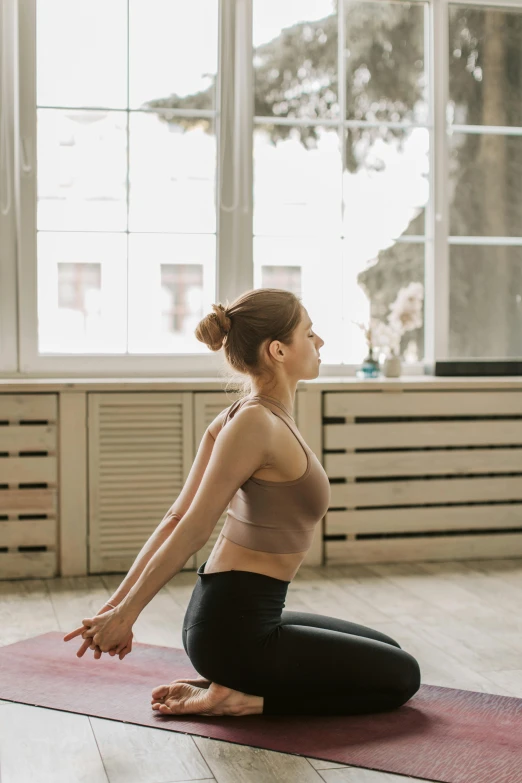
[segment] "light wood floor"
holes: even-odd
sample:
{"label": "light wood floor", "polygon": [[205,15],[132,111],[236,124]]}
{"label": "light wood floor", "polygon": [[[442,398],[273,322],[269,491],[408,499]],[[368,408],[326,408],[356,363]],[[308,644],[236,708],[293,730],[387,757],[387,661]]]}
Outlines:
{"label": "light wood floor", "polygon": [[[419,660],[423,683],[522,697],[522,559],[310,568],[302,568],[289,588],[287,607],[347,618],[388,633]],[[0,701],[0,777],[3,783],[180,783],[184,781],[217,781],[221,783],[342,783],[401,783],[409,778],[161,730]],[[53,630],[70,631],[86,616],[98,610],[122,577],[110,576],[0,582],[0,646]],[[134,627],[136,641],[182,648],[181,633],[182,618],[197,574],[183,571],[167,584],[142,613]]]}

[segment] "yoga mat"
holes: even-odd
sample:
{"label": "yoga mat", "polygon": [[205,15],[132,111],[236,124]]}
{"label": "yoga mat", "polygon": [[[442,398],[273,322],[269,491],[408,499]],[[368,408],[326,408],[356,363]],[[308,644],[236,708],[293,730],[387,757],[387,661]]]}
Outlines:
{"label": "yoga mat", "polygon": [[217,739],[234,743],[448,783],[522,783],[522,699],[423,684],[413,698],[397,710],[361,716],[252,715],[243,717],[173,716],[160,715],[151,707],[151,692],[154,687],[176,679],[197,676],[184,650],[134,642],[132,653],[122,660],[105,654],[97,661],[89,649],[82,659],[75,656],[80,644],[77,639],[65,643],[61,632],[50,632],[0,648],[0,699]]}

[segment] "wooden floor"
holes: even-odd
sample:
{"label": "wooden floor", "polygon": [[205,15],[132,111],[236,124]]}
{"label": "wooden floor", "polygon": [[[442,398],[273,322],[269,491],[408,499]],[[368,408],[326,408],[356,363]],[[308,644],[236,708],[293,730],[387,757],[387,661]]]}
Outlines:
{"label": "wooden floor", "polygon": [[[423,683],[522,697],[522,559],[307,568],[302,568],[289,588],[286,608],[344,617],[388,633],[419,660]],[[183,781],[218,781],[222,783],[342,783],[402,783],[410,778],[187,735],[0,701],[0,778],[3,783],[176,783]],[[67,632],[78,626],[82,618],[97,611],[122,579],[118,576],[0,582],[0,646],[53,630]],[[145,608],[134,627],[136,641],[182,648],[181,623],[197,574],[181,572]]]}

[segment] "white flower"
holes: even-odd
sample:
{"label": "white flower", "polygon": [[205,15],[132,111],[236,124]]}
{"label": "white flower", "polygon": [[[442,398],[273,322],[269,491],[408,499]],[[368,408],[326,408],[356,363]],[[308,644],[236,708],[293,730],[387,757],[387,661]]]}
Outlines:
{"label": "white flower", "polygon": [[422,311],[424,291],[424,287],[422,283],[418,282],[411,282],[408,286],[400,289],[395,300],[390,307],[390,313],[388,317],[389,324],[401,335],[408,331],[419,328],[423,325],[423,315]]}
{"label": "white flower", "polygon": [[356,324],[364,331],[369,349],[374,347],[384,351],[389,351],[392,355],[400,353],[401,338],[403,334],[414,329],[419,328],[423,325],[423,308],[424,286],[418,282],[411,282],[409,285],[400,289],[395,300],[390,307],[387,323],[371,318],[371,327],[361,323]]}

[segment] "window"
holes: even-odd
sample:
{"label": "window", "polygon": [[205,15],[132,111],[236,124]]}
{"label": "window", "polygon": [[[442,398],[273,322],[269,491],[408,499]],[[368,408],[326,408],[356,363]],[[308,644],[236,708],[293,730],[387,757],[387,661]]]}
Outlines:
{"label": "window", "polygon": [[255,272],[261,273],[269,259],[285,268],[291,260],[301,271],[299,287],[325,342],[321,352],[326,364],[358,364],[365,353],[364,335],[355,323],[373,319],[385,327],[399,305],[406,304],[405,294],[416,295],[419,314],[414,329],[404,334],[400,345],[406,362],[416,363],[424,358],[424,263],[426,232],[426,208],[429,198],[429,104],[425,40],[429,29],[428,6],[421,2],[337,2],[326,0],[298,4],[276,0],[254,0],[254,71],[255,75],[254,192],[253,215]]}
{"label": "window", "polygon": [[[366,354],[364,336],[357,324],[373,320],[377,346],[398,345],[406,372],[418,373],[438,358],[522,357],[522,223],[517,156],[522,150],[522,0],[512,0],[510,7],[444,0],[197,0],[188,4],[173,0],[45,0],[24,0],[23,4],[2,3],[2,74],[18,75],[19,95],[12,93],[13,79],[2,80],[2,148],[0,232],[0,373],[99,374],[216,375],[224,359],[194,339],[194,328],[213,302],[231,300],[248,288],[279,287],[295,291],[313,315],[316,330],[323,338],[321,374],[353,374]],[[16,222],[14,200],[19,195],[20,226]],[[14,31],[21,54],[17,65]]]}
{"label": "window", "polygon": [[449,357],[522,357],[522,196],[520,185],[522,166],[522,98],[520,76],[522,72],[522,8],[493,8],[452,4],[449,8],[449,108],[452,125],[449,140],[449,185],[448,189],[450,242],[449,329]]}

